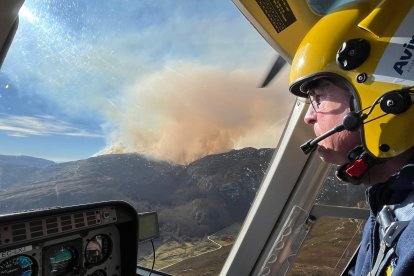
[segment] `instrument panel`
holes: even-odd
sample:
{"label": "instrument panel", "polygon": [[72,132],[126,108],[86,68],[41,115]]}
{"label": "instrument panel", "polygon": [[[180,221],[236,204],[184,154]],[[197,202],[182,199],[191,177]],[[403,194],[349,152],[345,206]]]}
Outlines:
{"label": "instrument panel", "polygon": [[136,212],[133,207],[123,201],[112,201],[108,202],[36,211],[31,211],[0,216],[0,276],[30,276],[34,275],[53,276],[78,275],[103,276],[135,275],[136,268],[138,221]]}

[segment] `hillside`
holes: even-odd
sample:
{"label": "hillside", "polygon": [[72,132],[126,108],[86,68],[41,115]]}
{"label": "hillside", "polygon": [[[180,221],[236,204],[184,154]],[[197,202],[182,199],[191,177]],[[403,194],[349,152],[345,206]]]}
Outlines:
{"label": "hillside", "polygon": [[150,159],[140,154],[119,154],[105,155],[77,161],[55,164],[40,168],[5,163],[8,173],[0,175],[0,180],[9,184],[2,187],[0,195],[0,207],[3,212],[58,206],[63,206],[114,199],[129,201],[140,212],[152,210],[158,211],[163,239],[169,240],[174,239],[179,241],[197,239],[243,219],[247,212],[263,177],[273,152],[273,149],[259,149],[248,148],[240,150],[233,150],[225,153],[207,156],[185,166],[163,161]]}
{"label": "hillside", "polygon": [[40,158],[33,157],[27,156],[16,156],[4,155],[0,155],[0,164],[4,163],[5,164],[19,165],[24,166],[38,168],[45,168],[56,163],[52,161]]}
{"label": "hillside", "polygon": [[0,155],[0,189],[4,189],[9,187],[17,183],[24,182],[30,182],[33,180],[29,177],[34,174],[37,170],[45,168],[52,165],[56,164],[55,162],[43,159],[33,157],[25,156],[16,156]]}
{"label": "hillside", "polygon": [[[25,157],[0,157],[0,207],[3,213],[30,209],[72,205],[113,199],[126,201],[132,204],[139,213],[152,210],[158,211],[161,237],[155,241],[157,249],[157,269],[166,267],[163,271],[179,275],[196,275],[201,272],[207,275],[216,275],[221,268],[253,200],[268,166],[273,153],[273,149],[262,149],[246,148],[223,153],[206,156],[185,166],[159,160],[155,160],[139,154],[110,154],[76,161],[57,164],[48,160],[41,161]],[[342,184],[334,178],[333,169],[316,202],[323,204],[333,203],[353,206],[364,200],[363,187]],[[344,228],[344,222],[329,221],[322,224],[311,237],[312,241],[308,247],[315,245],[326,246],[334,257],[335,249],[322,238],[327,232],[324,226],[329,224],[329,229],[350,229],[342,233],[330,233],[332,240],[342,240],[354,236],[355,228],[351,222],[346,221],[348,228]],[[293,271],[314,271],[312,252],[302,255]],[[148,244],[140,244],[139,263],[147,267],[152,265],[152,247]],[[317,272],[324,273],[332,270],[332,260],[327,260],[326,267]],[[220,243],[223,247],[218,249],[210,239]]]}

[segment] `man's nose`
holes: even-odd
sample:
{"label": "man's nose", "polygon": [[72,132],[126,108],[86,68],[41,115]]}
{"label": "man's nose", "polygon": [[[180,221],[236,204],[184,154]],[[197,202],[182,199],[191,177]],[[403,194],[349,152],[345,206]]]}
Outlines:
{"label": "man's nose", "polygon": [[309,105],[308,109],[306,115],[305,113],[304,122],[307,124],[315,124],[317,120],[317,114],[312,105]]}

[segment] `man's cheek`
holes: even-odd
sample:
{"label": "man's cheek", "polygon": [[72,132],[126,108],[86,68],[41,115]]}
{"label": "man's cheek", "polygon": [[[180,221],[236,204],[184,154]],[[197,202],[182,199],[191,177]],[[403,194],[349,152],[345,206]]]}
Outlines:
{"label": "man's cheek", "polygon": [[315,124],[314,127],[314,132],[316,136],[321,136],[319,135],[323,134],[323,130],[322,132],[320,125],[319,124]]}

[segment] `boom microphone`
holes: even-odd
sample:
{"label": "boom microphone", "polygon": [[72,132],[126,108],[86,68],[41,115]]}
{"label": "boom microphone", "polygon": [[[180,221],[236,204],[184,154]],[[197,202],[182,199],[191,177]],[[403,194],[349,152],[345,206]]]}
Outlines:
{"label": "boom microphone", "polygon": [[309,140],[300,146],[301,150],[306,154],[309,154],[317,148],[319,142],[331,136],[336,133],[340,132],[344,130],[352,131],[356,131],[363,124],[363,120],[366,118],[366,114],[361,114],[354,112],[349,112],[344,118],[341,124],[336,125],[335,127],[323,134],[315,138]]}

